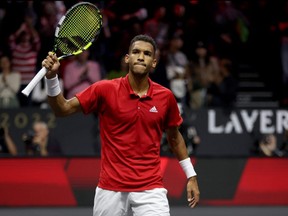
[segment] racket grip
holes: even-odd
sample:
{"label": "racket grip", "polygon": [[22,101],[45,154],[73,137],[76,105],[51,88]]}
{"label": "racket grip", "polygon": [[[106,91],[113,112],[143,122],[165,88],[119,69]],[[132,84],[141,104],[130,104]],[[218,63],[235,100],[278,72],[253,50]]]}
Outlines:
{"label": "racket grip", "polygon": [[29,96],[29,95],[37,84],[38,84],[45,75],[47,72],[47,70],[44,66],[33,78],[25,88],[21,91],[24,95]]}

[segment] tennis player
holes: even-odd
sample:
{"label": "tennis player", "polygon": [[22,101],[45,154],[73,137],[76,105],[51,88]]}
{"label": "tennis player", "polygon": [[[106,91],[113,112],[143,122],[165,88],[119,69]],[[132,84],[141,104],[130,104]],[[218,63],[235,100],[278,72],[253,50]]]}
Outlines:
{"label": "tennis player", "polygon": [[192,208],[196,206],[199,201],[199,191],[196,174],[188,154],[184,140],[178,129],[182,121],[173,93],[168,89],[152,81],[149,77],[149,73],[155,69],[157,63],[155,52],[157,48],[154,40],[146,35],[137,35],[131,40],[128,53],[125,57],[125,61],[129,66],[129,71],[126,77],[118,78],[111,80],[103,80],[96,82],[81,92],[77,93],[74,97],[68,100],[64,98],[61,92],[57,75],[60,64],[55,54],[49,52],[47,58],[43,60],[42,65],[48,69],[46,76],[48,101],[56,116],[67,116],[79,112],[86,114],[97,112],[100,120],[101,149],[101,168],[99,182],[95,194],[93,216],[127,216],[131,208],[134,216],[169,216],[170,212],[166,189],[164,189],[160,167],[160,141],[164,130],[166,131],[169,144],[187,177],[187,197],[188,205]]}

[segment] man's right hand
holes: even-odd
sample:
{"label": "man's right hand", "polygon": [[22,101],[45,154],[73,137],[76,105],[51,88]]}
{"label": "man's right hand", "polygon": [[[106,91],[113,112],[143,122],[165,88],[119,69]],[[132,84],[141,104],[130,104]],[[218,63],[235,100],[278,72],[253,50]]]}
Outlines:
{"label": "man's right hand", "polygon": [[47,69],[46,78],[49,79],[54,78],[58,72],[59,66],[60,68],[60,63],[58,59],[56,54],[52,52],[49,52],[46,58],[42,62],[42,66],[46,68]]}

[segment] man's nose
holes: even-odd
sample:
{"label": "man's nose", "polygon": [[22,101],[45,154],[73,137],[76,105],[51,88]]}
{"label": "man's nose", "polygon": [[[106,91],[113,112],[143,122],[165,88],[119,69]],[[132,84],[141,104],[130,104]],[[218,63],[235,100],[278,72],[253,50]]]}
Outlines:
{"label": "man's nose", "polygon": [[138,58],[140,60],[144,60],[144,53],[140,52],[142,53],[139,53]]}

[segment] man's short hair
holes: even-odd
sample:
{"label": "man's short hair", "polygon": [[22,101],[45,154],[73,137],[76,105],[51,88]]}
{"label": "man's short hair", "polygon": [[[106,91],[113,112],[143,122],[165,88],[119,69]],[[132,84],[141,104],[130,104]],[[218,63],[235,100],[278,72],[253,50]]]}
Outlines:
{"label": "man's short hair", "polygon": [[154,39],[148,35],[142,34],[139,35],[137,35],[131,40],[129,49],[131,48],[132,44],[136,42],[137,41],[142,41],[150,43],[153,47],[155,53],[157,49],[157,45]]}

